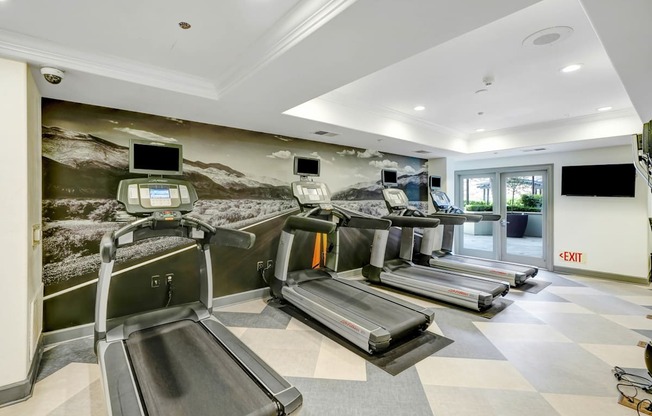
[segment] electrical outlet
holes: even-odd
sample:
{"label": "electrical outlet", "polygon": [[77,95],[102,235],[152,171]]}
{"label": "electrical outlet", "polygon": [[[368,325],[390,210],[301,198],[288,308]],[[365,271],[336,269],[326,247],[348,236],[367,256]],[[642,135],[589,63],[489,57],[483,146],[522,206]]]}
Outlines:
{"label": "electrical outlet", "polygon": [[264,262],[262,261],[258,261],[257,264],[257,269],[255,270],[260,271],[264,269]]}
{"label": "electrical outlet", "polygon": [[174,275],[173,273],[169,273],[165,275],[166,277],[167,283],[171,283]]}
{"label": "electrical outlet", "polygon": [[273,266],[273,260],[268,260],[267,263],[266,268],[269,269]]}
{"label": "electrical outlet", "polygon": [[151,277],[151,287],[153,288],[157,288],[159,287],[161,282],[161,278],[160,275],[154,275],[152,276]]}

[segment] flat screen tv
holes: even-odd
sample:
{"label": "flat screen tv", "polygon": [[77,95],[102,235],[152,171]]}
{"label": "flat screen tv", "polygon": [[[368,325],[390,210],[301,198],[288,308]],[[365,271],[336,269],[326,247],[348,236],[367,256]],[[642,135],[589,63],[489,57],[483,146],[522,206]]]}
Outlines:
{"label": "flat screen tv", "polygon": [[634,165],[631,162],[626,164],[591,165],[575,166],[563,166],[561,177],[561,194],[569,196],[619,197],[635,197],[636,174]]}
{"label": "flat screen tv", "polygon": [[429,177],[430,190],[431,189],[436,189],[441,188],[441,177],[439,176],[433,176],[435,175]]}
{"label": "flat screen tv", "polygon": [[398,182],[397,171],[392,169],[383,169],[381,170],[381,174],[382,184],[385,186],[394,186],[398,185]]}
{"label": "flat screen tv", "polygon": [[136,173],[154,175],[183,175],[183,158],[182,145],[166,143],[161,143],[148,141],[132,140],[130,144],[129,172]]}
{"label": "flat screen tv", "polygon": [[294,157],[294,174],[301,176],[320,176],[320,161],[319,159],[300,157]]}

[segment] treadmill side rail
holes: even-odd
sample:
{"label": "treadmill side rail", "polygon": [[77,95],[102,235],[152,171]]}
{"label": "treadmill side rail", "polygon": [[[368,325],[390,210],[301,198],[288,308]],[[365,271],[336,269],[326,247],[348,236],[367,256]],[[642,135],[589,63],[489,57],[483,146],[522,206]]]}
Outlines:
{"label": "treadmill side rail", "polygon": [[100,364],[102,385],[106,402],[107,414],[115,416],[131,416],[146,415],[142,402],[140,400],[138,390],[131,366],[124,346],[122,342],[116,342],[108,343],[104,341],[100,341],[96,346],[98,359],[98,363]]}
{"label": "treadmill side rail", "polygon": [[255,378],[260,385],[282,406],[285,414],[290,414],[299,408],[302,403],[302,396],[299,391],[254,353],[241,341],[213,316],[211,318],[201,321],[206,330],[214,336],[231,355],[235,359],[243,366],[247,369],[251,376]]}

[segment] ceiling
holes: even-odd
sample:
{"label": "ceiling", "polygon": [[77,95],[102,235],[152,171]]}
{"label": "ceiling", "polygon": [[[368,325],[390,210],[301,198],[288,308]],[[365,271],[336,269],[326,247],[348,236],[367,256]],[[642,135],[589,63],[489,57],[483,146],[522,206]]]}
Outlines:
{"label": "ceiling", "polygon": [[[192,5],[170,0],[114,1],[107,4],[75,0],[53,3],[47,0],[0,0],[0,57],[28,62],[43,96],[54,98],[415,156],[468,158],[518,154],[539,147],[549,152],[629,143],[629,135],[640,131],[642,120],[652,119],[652,103],[645,91],[652,91],[652,51],[651,2],[644,0],[617,2],[610,0],[409,0],[250,0],[194,1]],[[524,38],[544,28],[571,26],[570,36],[546,45],[523,45]],[[58,85],[47,84],[37,71],[46,64],[66,71],[65,79]],[[563,74],[560,69],[575,62],[583,65],[579,71]],[[191,29],[181,29],[179,22],[189,22]],[[610,111],[598,112],[597,108],[611,106]],[[321,130],[335,134],[315,135]],[[416,112],[417,104],[426,108]]]}

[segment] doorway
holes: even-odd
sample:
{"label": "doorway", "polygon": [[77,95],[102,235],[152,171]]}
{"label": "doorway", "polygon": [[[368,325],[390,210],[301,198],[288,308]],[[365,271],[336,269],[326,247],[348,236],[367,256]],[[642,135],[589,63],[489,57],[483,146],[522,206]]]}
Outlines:
{"label": "doorway", "polygon": [[550,180],[552,173],[552,165],[524,168],[505,168],[477,171],[456,172],[456,205],[469,213],[493,212],[501,215],[501,220],[496,222],[465,223],[457,228],[455,246],[458,254],[525,264],[545,268],[552,264],[550,256],[552,250],[550,246],[552,225]]}

